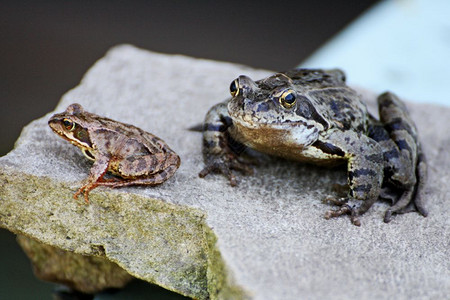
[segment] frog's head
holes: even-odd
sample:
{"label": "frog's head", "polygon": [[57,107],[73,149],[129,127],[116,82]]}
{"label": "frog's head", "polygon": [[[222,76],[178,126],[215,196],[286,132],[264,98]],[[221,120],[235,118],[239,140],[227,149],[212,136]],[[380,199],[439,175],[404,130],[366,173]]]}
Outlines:
{"label": "frog's head", "polygon": [[61,113],[53,115],[49,120],[48,123],[51,129],[57,134],[81,149],[88,158],[93,159],[92,152],[92,143],[90,139],[87,124],[89,123],[90,113],[84,111],[83,107],[79,104],[75,103],[67,107],[65,111]]}
{"label": "frog's head", "polygon": [[269,139],[278,143],[295,146],[306,146],[312,144],[318,137],[319,132],[328,129],[328,124],[317,111],[309,99],[306,92],[307,90],[296,82],[289,76],[283,73],[278,73],[267,78],[255,82],[250,78],[244,75],[240,76],[231,83],[230,90],[232,97],[228,104],[228,110],[231,117],[236,128],[246,140],[253,139],[257,136],[269,136],[264,143],[269,143]]}

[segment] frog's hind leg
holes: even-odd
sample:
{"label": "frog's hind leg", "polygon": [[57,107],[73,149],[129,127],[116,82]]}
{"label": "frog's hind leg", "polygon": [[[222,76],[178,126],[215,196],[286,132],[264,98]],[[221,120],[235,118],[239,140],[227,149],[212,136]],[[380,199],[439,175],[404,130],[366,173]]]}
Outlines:
{"label": "frog's hind leg", "polygon": [[405,190],[400,199],[390,208],[386,212],[384,220],[387,223],[391,221],[392,216],[394,213],[401,214],[410,212],[417,211],[425,217],[429,214],[425,207],[424,203],[425,195],[425,188],[424,190],[427,174],[427,167],[424,155],[421,152],[418,157],[418,161],[416,171],[417,183],[411,188]]}
{"label": "frog's hind leg", "polygon": [[416,188],[415,199],[414,204],[419,213],[425,217],[428,215],[428,211],[425,207],[425,187],[427,176],[427,165],[425,156],[422,151],[421,147],[419,145],[419,151],[418,162],[416,170],[417,181]]}
{"label": "frog's hind leg", "polygon": [[175,173],[178,168],[178,165],[171,165],[165,169],[152,174],[147,177],[143,178],[129,179],[116,178],[113,180],[104,181],[96,183],[99,186],[106,186],[114,188],[135,185],[148,185],[153,186],[158,185],[162,183],[168,179]]}
{"label": "frog's hind leg", "polygon": [[388,138],[384,133],[379,136],[374,136],[373,132],[369,136],[377,141],[382,145],[385,164],[385,172],[384,185],[388,186],[392,186],[403,191],[400,197],[391,208],[386,211],[384,221],[389,222],[394,213],[404,213],[416,210],[424,216],[426,216],[427,212],[424,206],[424,189],[427,173],[427,168],[425,158],[423,154],[418,140],[416,127],[410,117],[406,107],[394,94],[387,92],[378,97],[378,101],[381,124],[373,125],[381,132],[381,126],[387,132]]}

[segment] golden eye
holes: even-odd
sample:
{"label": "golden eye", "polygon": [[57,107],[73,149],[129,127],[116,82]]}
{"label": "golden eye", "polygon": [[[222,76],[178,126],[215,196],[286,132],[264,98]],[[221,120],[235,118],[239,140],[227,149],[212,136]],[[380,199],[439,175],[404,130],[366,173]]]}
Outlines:
{"label": "golden eye", "polygon": [[287,91],[283,91],[279,99],[280,104],[285,108],[290,108],[294,106],[296,102],[296,96],[294,91],[292,90],[285,90]]}
{"label": "golden eye", "polygon": [[69,131],[73,131],[75,128],[76,124],[71,120],[66,118],[66,119],[63,120],[63,125],[65,129]]}
{"label": "golden eye", "polygon": [[230,84],[230,95],[231,93],[232,97],[235,97],[239,95],[240,88],[239,87],[239,81],[240,80],[236,79]]}

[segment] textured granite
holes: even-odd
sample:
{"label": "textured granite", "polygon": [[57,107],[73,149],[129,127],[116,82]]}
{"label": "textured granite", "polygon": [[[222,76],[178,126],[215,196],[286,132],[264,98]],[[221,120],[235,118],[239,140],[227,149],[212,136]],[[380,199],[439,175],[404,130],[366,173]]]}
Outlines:
{"label": "textured granite", "polygon": [[[279,160],[271,160],[255,168],[254,176],[242,177],[238,187],[231,187],[223,176],[213,175],[201,180],[197,175],[203,166],[200,133],[186,130],[192,126],[201,123],[206,112],[212,105],[228,97],[228,86],[232,79],[243,73],[257,80],[271,72],[233,64],[155,53],[125,45],[114,48],[91,68],[77,87],[65,94],[55,111],[33,122],[24,129],[13,151],[0,159],[0,226],[54,247],[79,254],[106,257],[134,276],[194,298],[309,299],[380,299],[444,299],[450,289],[450,204],[448,200],[450,175],[450,139],[448,135],[450,109],[431,105],[407,103],[413,118],[416,122],[429,163],[428,200],[429,217],[425,218],[416,213],[396,216],[390,224],[383,223],[383,215],[388,203],[377,203],[361,218],[362,227],[355,227],[346,217],[330,220],[323,219],[324,212],[330,208],[321,200],[331,192],[332,183],[345,183],[345,169],[327,169]],[[51,114],[62,111],[74,101],[81,104],[89,111],[140,127],[164,139],[181,157],[182,165],[174,177],[158,187],[134,187],[115,189],[97,188],[90,193],[90,205],[75,202],[72,196],[88,173],[90,165],[78,149],[54,135],[46,123]],[[374,110],[374,96],[361,90],[367,98],[370,109]]]}

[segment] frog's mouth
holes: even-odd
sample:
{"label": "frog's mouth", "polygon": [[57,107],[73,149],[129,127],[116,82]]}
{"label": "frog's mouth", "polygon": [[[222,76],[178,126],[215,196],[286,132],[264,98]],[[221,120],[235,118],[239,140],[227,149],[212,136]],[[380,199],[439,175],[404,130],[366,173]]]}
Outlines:
{"label": "frog's mouth", "polygon": [[250,124],[240,119],[236,119],[233,123],[232,131],[234,136],[240,141],[253,149],[257,149],[263,152],[270,153],[277,155],[277,151],[281,151],[283,149],[295,149],[300,150],[316,141],[318,137],[318,132],[317,128],[313,127],[304,126],[296,122],[279,124],[275,123],[270,124],[256,123],[252,123]]}
{"label": "frog's mouth", "polygon": [[233,122],[236,126],[243,127],[250,129],[257,129],[266,130],[271,129],[277,131],[288,131],[294,127],[301,126],[308,126],[305,122],[298,120],[283,120],[283,122],[279,122],[278,120],[269,120],[262,117],[258,117],[247,114],[237,115],[232,116]]}

